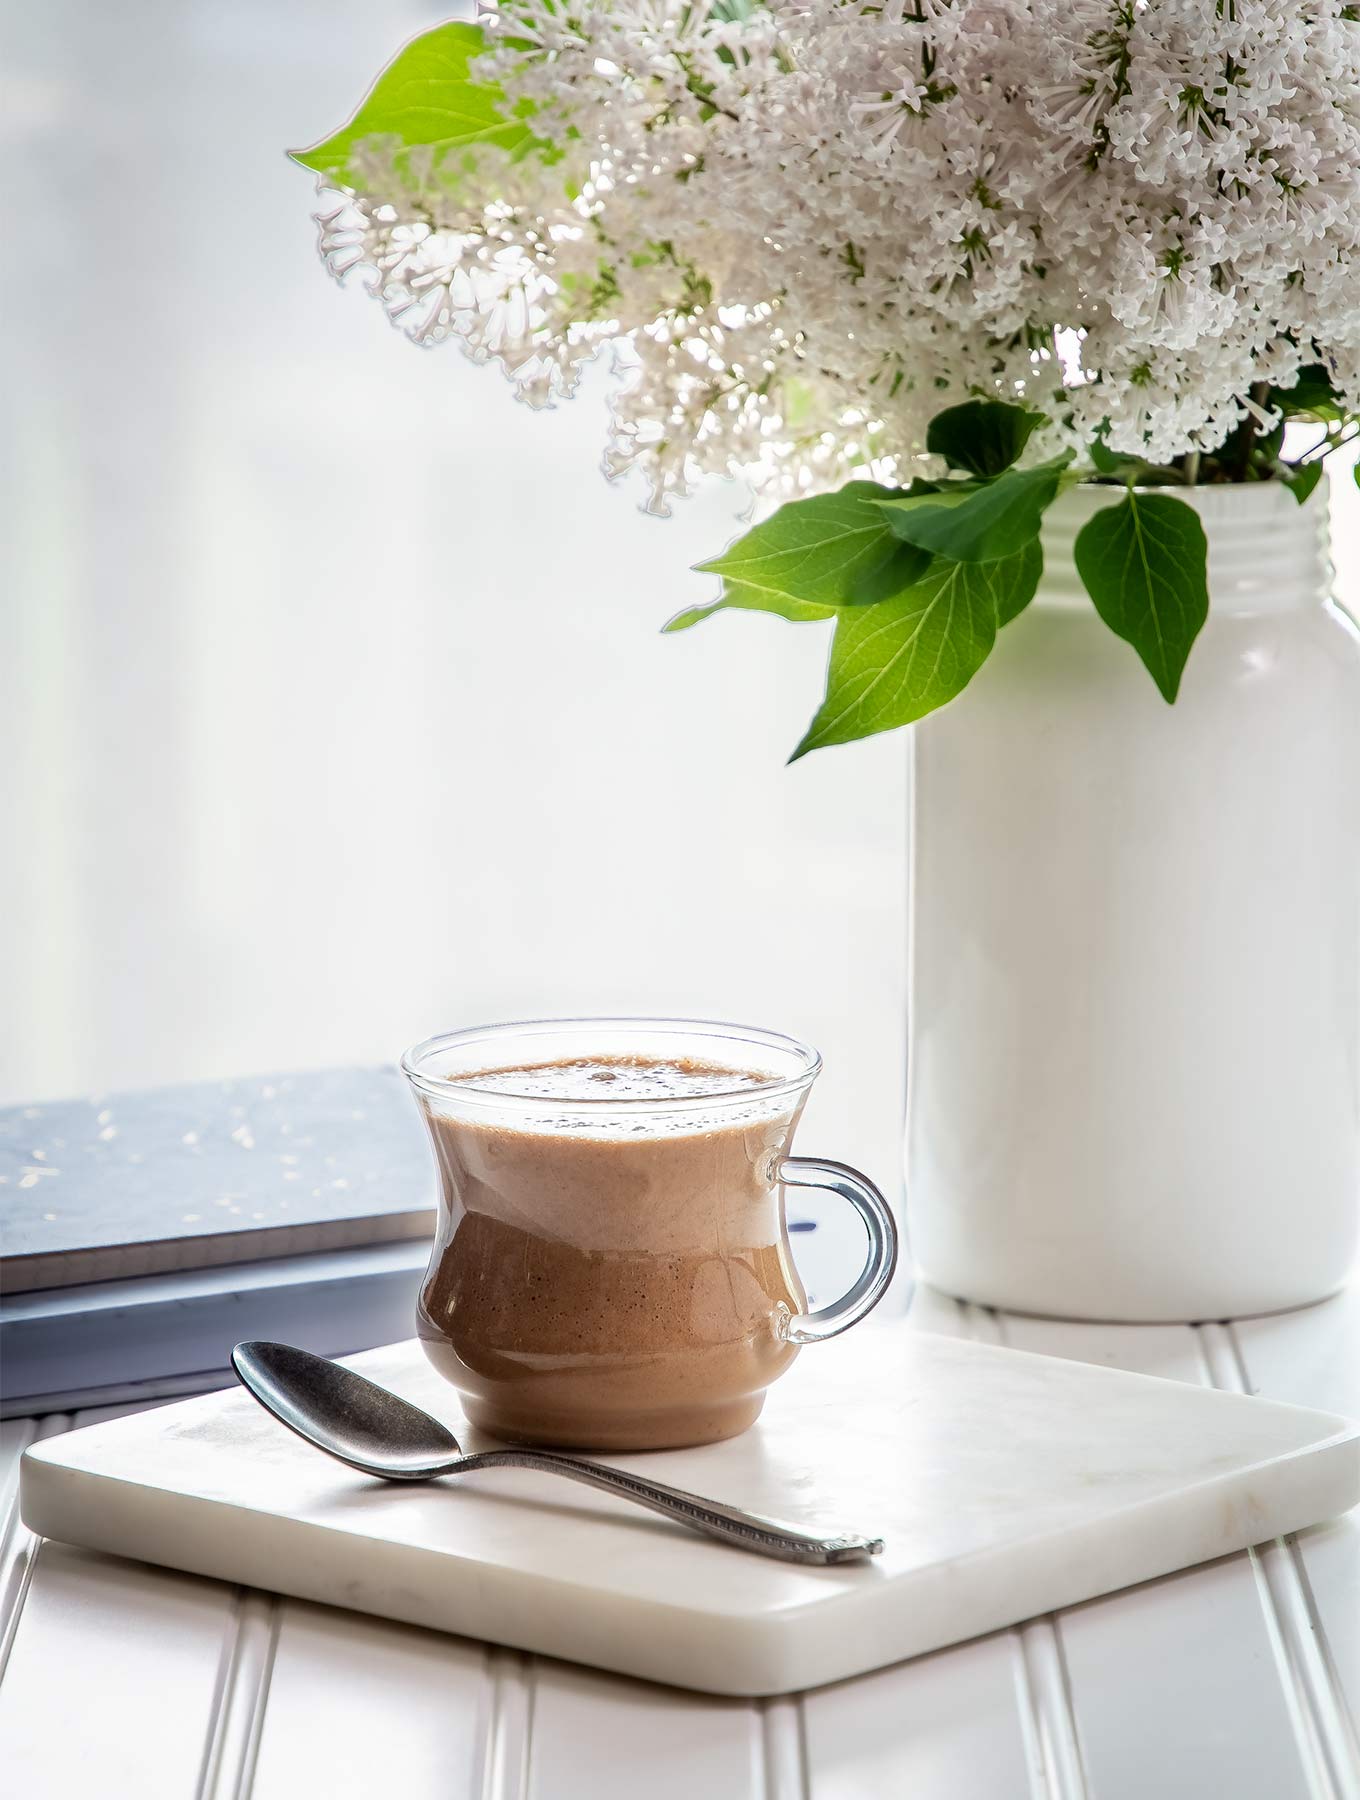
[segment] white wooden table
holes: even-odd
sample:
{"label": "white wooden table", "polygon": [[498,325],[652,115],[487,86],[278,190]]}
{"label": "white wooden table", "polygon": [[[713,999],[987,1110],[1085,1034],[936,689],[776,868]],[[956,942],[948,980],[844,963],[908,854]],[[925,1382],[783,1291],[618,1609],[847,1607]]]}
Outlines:
{"label": "white wooden table", "polygon": [[[764,1702],[734,1702],[653,1687],[547,1660],[30,1539],[13,1512],[14,1465],[24,1444],[119,1409],[12,1422],[2,1428],[7,1481],[0,1637],[0,1762],[15,1800],[309,1800],[371,1800],[696,1800],[1252,1800],[1360,1800],[1360,1515],[838,1686]],[[984,1312],[922,1291],[909,1314],[914,1325],[1360,1415],[1360,1291],[1297,1314],[1196,1328],[1069,1326]]]}

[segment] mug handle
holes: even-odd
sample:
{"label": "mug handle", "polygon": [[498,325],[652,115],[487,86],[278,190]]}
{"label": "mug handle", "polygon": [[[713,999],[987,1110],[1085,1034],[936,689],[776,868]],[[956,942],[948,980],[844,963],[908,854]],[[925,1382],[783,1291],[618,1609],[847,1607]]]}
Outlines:
{"label": "mug handle", "polygon": [[895,1221],[880,1191],[863,1175],[846,1165],[823,1158],[783,1157],[777,1168],[777,1178],[786,1185],[833,1192],[851,1204],[863,1219],[869,1238],[869,1254],[860,1276],[844,1296],[829,1305],[790,1318],[783,1334],[790,1343],[806,1344],[834,1337],[865,1317],[881,1299],[895,1271],[898,1254],[898,1235]]}

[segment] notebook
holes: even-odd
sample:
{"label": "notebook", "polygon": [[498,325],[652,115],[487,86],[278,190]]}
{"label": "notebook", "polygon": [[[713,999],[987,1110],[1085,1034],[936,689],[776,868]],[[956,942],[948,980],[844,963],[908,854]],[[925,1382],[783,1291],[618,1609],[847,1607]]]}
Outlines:
{"label": "notebook", "polygon": [[428,1237],[434,1221],[434,1168],[419,1116],[398,1070],[379,1066],[214,1081],[0,1109],[0,1217],[3,1221],[3,1287],[10,1294]]}

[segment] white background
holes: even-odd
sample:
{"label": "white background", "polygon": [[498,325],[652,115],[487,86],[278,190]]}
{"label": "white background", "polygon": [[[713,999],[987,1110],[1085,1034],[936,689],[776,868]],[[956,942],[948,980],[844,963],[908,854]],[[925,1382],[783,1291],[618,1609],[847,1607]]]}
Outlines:
{"label": "white background", "polygon": [[[731,537],[745,497],[719,484],[660,524],[641,516],[637,487],[609,488],[598,474],[604,385],[546,417],[516,406],[497,374],[404,343],[368,299],[330,284],[314,254],[310,180],[281,154],[338,126],[395,47],[442,11],[383,0],[0,0],[4,242],[0,473],[0,905],[0,1102],[214,1075],[388,1059],[427,1031],[485,1019],[582,1011],[672,1011],[761,1022],[817,1041],[829,1065],[800,1140],[896,1182],[903,1071],[905,740],[899,733],[783,766],[819,696],[827,629],[731,614],[675,639],[657,635],[669,615],[713,592],[687,569]],[[1354,595],[1356,494],[1345,478],[1345,533]]]}
{"label": "white background", "polygon": [[819,698],[826,629],[730,615],[686,636],[660,637],[665,619],[714,592],[690,567],[732,536],[745,496],[719,484],[662,524],[641,515],[639,487],[610,488],[599,474],[605,380],[572,406],[535,416],[453,348],[418,352],[361,293],[332,285],[315,256],[310,178],[282,155],[343,121],[384,59],[440,10],[362,0],[5,3],[0,124],[4,144],[3,455],[0,477],[0,730],[4,730],[0,1102],[213,1075],[387,1059],[428,1031],[486,1019],[583,1011],[666,1011],[760,1022],[814,1039],[829,1067],[800,1139],[896,1181],[902,1078],[904,739],[899,735],[783,766]]}

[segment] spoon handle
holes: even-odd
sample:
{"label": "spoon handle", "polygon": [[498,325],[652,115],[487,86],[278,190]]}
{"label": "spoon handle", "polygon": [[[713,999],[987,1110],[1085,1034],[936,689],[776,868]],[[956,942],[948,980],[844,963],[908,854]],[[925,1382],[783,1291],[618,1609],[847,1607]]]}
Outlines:
{"label": "spoon handle", "polygon": [[777,1559],[808,1564],[830,1564],[859,1560],[882,1551],[882,1541],[848,1533],[828,1538],[809,1535],[792,1526],[766,1518],[622,1470],[546,1450],[509,1448],[470,1454],[462,1459],[458,1472],[475,1468],[516,1467],[557,1474],[621,1497],[735,1546]]}

